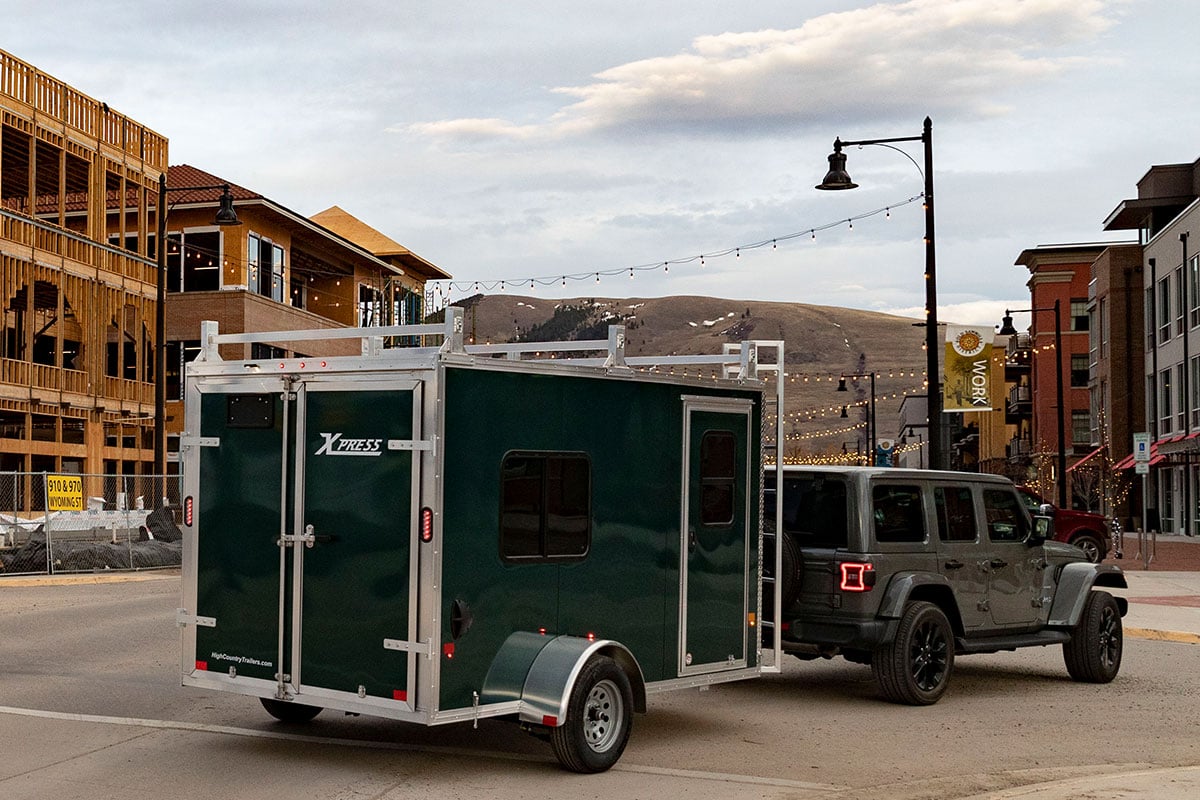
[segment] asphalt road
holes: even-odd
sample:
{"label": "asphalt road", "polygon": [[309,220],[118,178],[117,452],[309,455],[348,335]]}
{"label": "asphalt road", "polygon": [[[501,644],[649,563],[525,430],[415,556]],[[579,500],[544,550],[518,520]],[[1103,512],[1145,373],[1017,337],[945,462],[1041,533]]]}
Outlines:
{"label": "asphalt road", "polygon": [[949,693],[937,705],[923,709],[892,705],[877,699],[868,668],[840,661],[786,662],[783,673],[743,683],[653,696],[649,714],[636,718],[632,740],[618,767],[600,776],[578,776],[560,770],[546,746],[502,720],[428,728],[326,712],[304,727],[271,721],[254,699],[178,687],[177,577],[132,582],[22,587],[0,585],[0,798],[156,800],[294,798],[397,800],[401,798],[655,798],[687,796],[689,800],[818,797],[959,798],[1049,780],[1200,764],[1200,685],[1194,680],[1200,644],[1127,638],[1122,673],[1110,686],[1075,684],[1067,677],[1059,647],[961,658]]}

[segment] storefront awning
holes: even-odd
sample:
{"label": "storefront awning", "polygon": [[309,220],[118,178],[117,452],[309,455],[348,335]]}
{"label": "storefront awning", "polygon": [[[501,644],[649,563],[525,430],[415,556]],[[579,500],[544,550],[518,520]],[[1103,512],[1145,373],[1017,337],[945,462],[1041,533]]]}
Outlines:
{"label": "storefront awning", "polygon": [[1104,450],[1104,446],[1102,446],[1095,449],[1079,460],[1067,468],[1068,473],[1072,471],[1076,468],[1082,465]]}

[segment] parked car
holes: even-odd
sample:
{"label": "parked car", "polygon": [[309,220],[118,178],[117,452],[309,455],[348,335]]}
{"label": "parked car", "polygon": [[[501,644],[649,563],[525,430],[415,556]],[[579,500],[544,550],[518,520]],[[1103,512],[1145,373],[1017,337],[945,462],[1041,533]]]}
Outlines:
{"label": "parked car", "polygon": [[[1114,565],[1088,563],[1079,549],[1048,539],[1053,522],[1048,516],[1033,517],[1013,483],[999,475],[877,468],[785,466],[782,491],[782,530],[775,531],[775,471],[767,472],[765,485],[766,563],[773,567],[764,582],[764,597],[780,592],[782,615],[765,630],[779,634],[783,650],[804,659],[841,657],[870,666],[883,697],[913,706],[934,704],[948,688],[956,656],[1061,643],[1068,673],[1077,681],[1107,684],[1119,673],[1123,646],[1122,623],[1128,602],[1102,589],[1127,586],[1123,572]],[[774,575],[774,545],[782,546],[780,574]]]}
{"label": "parked car", "polygon": [[1040,514],[1044,506],[1050,506],[1054,523],[1053,539],[1074,545],[1082,549],[1090,562],[1099,563],[1107,557],[1111,533],[1107,518],[1095,513],[1055,507],[1028,486],[1016,486],[1030,514]]}

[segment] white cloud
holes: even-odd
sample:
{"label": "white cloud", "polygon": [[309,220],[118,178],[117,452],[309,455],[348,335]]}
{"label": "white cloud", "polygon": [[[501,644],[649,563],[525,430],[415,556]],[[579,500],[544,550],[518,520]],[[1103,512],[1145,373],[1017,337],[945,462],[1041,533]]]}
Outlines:
{"label": "white cloud", "polygon": [[543,120],[521,124],[498,118],[450,119],[391,127],[429,137],[474,140],[490,138],[555,138],[607,129],[636,127],[640,132],[682,127],[715,131],[793,126],[808,120],[852,119],[869,112],[874,120],[893,113],[910,116],[913,104],[939,116],[999,114],[1007,109],[999,98],[1012,88],[1055,77],[1087,61],[1082,56],[1054,55],[1056,48],[1100,35],[1113,24],[1103,0],[911,0],[818,16],[793,29],[727,33],[696,37],[687,52],[624,63],[599,72],[590,84],[559,87],[551,91],[573,100]]}

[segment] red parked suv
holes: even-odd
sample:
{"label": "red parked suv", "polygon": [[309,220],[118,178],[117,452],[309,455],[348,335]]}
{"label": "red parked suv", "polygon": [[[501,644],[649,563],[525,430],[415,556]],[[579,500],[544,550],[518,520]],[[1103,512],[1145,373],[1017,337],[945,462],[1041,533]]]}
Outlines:
{"label": "red parked suv", "polygon": [[1017,486],[1018,491],[1022,499],[1032,514],[1037,514],[1041,505],[1050,505],[1053,509],[1053,538],[1057,541],[1068,543],[1076,546],[1083,550],[1088,560],[1093,563],[1099,563],[1107,556],[1110,537],[1110,530],[1107,518],[1098,514],[1055,507],[1027,486]]}

